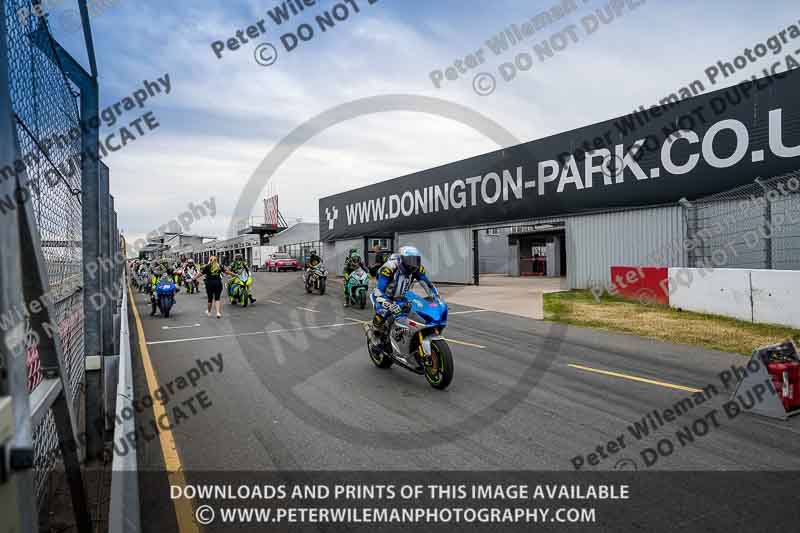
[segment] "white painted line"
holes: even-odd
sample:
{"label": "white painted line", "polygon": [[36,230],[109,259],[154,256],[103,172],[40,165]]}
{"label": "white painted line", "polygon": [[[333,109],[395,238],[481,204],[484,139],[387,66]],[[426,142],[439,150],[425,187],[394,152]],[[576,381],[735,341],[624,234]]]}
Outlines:
{"label": "white painted line", "polygon": [[162,326],[162,330],[181,329],[199,327],[202,325],[200,324],[193,324],[195,325],[175,326]]}
{"label": "white painted line", "polygon": [[268,302],[279,305],[281,305],[281,302],[280,301],[272,300],[268,300]]}
{"label": "white painted line", "polygon": [[449,315],[455,315],[468,314],[477,313],[488,312],[491,310],[485,309],[477,309],[475,310],[459,311],[453,312],[449,312]]}
{"label": "white painted line", "polygon": [[235,334],[230,334],[213,336],[193,338],[177,339],[172,340],[156,341],[151,341],[146,344],[148,345],[152,345],[176,343],[218,339],[227,338],[258,335],[264,335],[266,332],[261,331],[259,332],[255,332]]}
{"label": "white painted line", "polygon": [[353,323],[337,323],[339,324],[334,324],[318,326],[311,326],[295,328],[275,330],[267,331],[266,334],[275,334],[293,332],[308,330],[322,329],[349,326],[356,325]]}
{"label": "white painted line", "polygon": [[348,323],[342,323],[316,326],[312,326],[264,331],[222,335],[202,337],[155,341],[148,342],[147,345],[153,345],[166,344],[201,341],[250,336],[277,334],[310,330],[332,328],[357,325],[353,322]]}
{"label": "white painted line", "polygon": [[320,311],[313,309],[302,307],[297,307],[297,309],[303,310],[309,312],[316,313],[320,313]]}

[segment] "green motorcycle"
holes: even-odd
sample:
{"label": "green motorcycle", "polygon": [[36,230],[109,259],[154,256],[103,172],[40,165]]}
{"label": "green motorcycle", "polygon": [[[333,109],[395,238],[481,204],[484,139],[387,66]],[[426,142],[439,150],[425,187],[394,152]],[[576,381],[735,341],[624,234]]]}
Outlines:
{"label": "green motorcycle", "polygon": [[345,288],[345,293],[346,303],[352,305],[357,305],[362,309],[366,308],[369,279],[368,274],[360,267],[349,275]]}

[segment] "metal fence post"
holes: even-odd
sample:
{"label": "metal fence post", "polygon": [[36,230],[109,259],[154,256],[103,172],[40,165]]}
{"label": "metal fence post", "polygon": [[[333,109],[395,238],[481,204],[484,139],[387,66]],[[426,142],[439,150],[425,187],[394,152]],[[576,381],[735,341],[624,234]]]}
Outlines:
{"label": "metal fence post", "polygon": [[762,188],[764,201],[764,238],[765,243],[764,255],[765,253],[764,261],[766,269],[773,269],[773,237],[772,233],[773,229],[772,220],[772,203],[769,197],[770,187],[760,178],[756,178],[755,182]]}
{"label": "metal fence post", "polygon": [[97,80],[84,71],[82,76],[80,104],[82,120],[85,126],[82,141],[83,156],[82,161],[82,187],[83,294],[85,315],[84,332],[84,346],[87,359],[85,412],[87,423],[87,453],[93,456],[99,455],[103,448],[103,438],[99,424],[91,423],[97,421],[101,415],[100,405],[101,373],[91,358],[99,358],[101,353],[102,317],[94,302],[101,298],[101,278],[99,274],[100,244],[101,240],[100,227],[100,204],[99,123],[93,128],[99,118],[99,104]]}
{"label": "metal fence post", "polygon": [[683,246],[685,253],[686,265],[690,268],[698,268],[698,257],[703,258],[703,242],[701,238],[698,238],[698,221],[697,208],[685,198],[681,198],[678,203],[684,210],[684,218],[686,225],[686,243],[693,243],[696,245],[691,247]]}
{"label": "metal fence post", "polygon": [[98,252],[100,291],[101,296],[98,300],[103,303],[99,307],[101,328],[100,335],[100,354],[105,355],[111,353],[111,334],[112,328],[110,307],[107,300],[110,289],[111,274],[107,268],[110,244],[110,213],[109,174],[107,165],[101,164],[99,171],[100,180],[99,184],[100,214],[99,212],[100,246]]}

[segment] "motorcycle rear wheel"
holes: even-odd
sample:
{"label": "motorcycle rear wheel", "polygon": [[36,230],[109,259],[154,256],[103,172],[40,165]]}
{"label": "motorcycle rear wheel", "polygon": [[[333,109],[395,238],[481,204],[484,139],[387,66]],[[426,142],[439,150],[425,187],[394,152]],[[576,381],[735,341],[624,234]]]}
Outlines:
{"label": "motorcycle rear wheel", "polygon": [[440,390],[446,389],[452,381],[454,375],[454,371],[452,353],[446,341],[442,340],[435,340],[431,342],[432,357],[437,358],[438,370],[437,374],[431,374],[432,367],[425,367],[425,377],[429,384],[434,388]]}

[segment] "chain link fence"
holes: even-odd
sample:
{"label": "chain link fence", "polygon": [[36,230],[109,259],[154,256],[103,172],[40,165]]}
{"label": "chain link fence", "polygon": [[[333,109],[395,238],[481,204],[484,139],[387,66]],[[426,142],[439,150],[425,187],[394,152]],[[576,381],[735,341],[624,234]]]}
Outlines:
{"label": "chain link fence", "polygon": [[[75,402],[84,381],[84,317],[83,300],[80,290],[83,283],[82,276],[81,145],[78,93],[59,65],[51,35],[34,15],[23,22],[18,15],[20,9],[32,10],[32,0],[5,0],[9,73],[9,90],[21,155],[12,169],[9,165],[2,169],[3,180],[24,172],[27,180],[27,194],[20,197],[31,203],[49,278],[48,294],[62,340],[69,389],[66,393],[69,400]],[[35,486],[37,501],[41,500],[46,488],[48,476],[59,456],[58,439],[52,411],[49,411],[40,424],[33,429],[36,460]],[[38,344],[28,319],[26,348],[28,363],[28,389],[33,391],[42,381],[39,366]],[[6,202],[0,209],[11,209],[17,207]]]}
{"label": "chain link fence", "polygon": [[705,198],[684,204],[688,237],[687,246],[689,268],[737,268],[762,269],[800,270],[800,171],[764,180],[758,179],[753,183]]}

